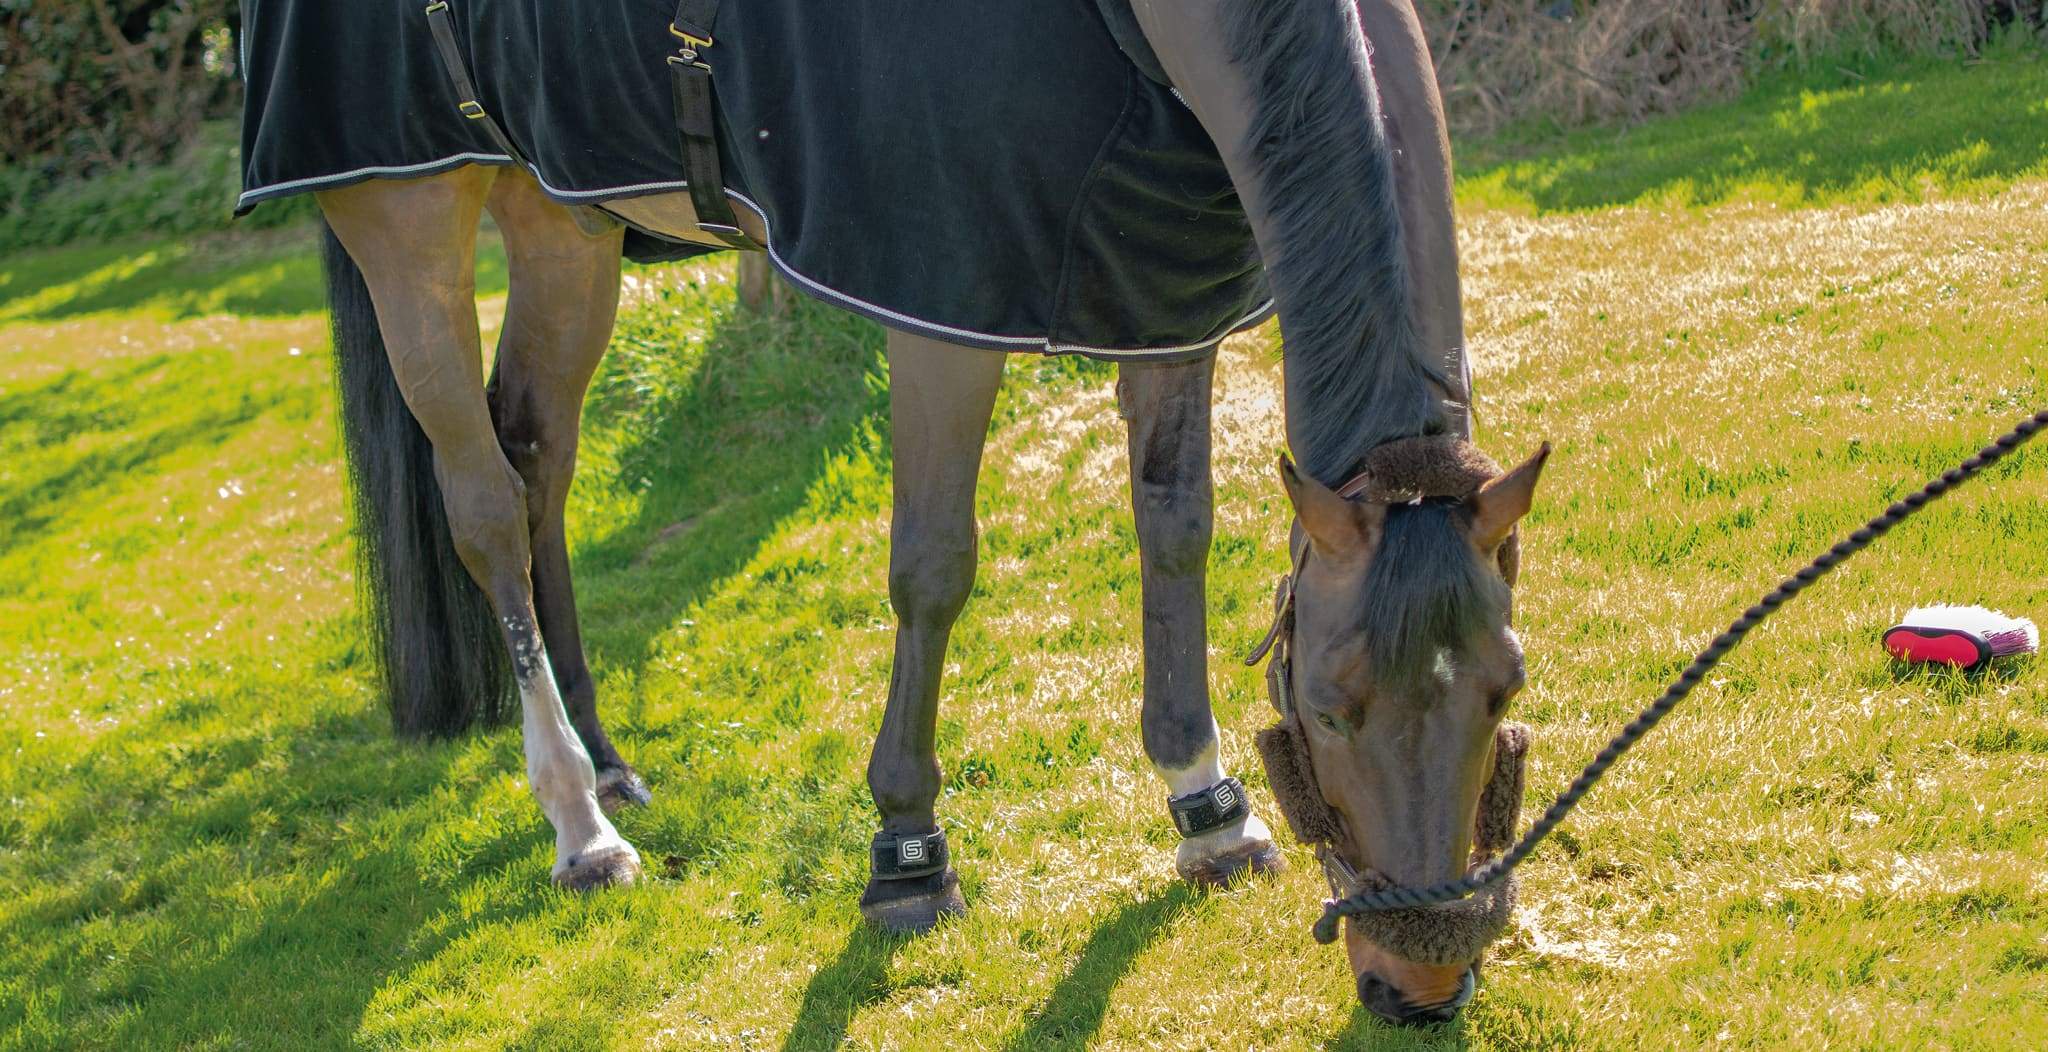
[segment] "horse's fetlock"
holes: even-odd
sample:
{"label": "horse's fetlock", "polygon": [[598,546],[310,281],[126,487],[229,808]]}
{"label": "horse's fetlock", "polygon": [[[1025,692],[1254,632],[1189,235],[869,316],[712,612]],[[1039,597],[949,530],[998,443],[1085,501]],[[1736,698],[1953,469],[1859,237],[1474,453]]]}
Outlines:
{"label": "horse's fetlock", "polygon": [[868,783],[871,795],[880,813],[886,816],[913,814],[929,810],[936,799],[943,780],[943,770],[935,758],[923,764],[906,757],[887,762],[878,755],[868,769]]}
{"label": "horse's fetlock", "polygon": [[573,806],[582,802],[583,797],[595,798],[596,788],[595,774],[586,757],[580,765],[565,758],[557,760],[536,759],[528,764],[529,791],[552,817],[559,806]]}

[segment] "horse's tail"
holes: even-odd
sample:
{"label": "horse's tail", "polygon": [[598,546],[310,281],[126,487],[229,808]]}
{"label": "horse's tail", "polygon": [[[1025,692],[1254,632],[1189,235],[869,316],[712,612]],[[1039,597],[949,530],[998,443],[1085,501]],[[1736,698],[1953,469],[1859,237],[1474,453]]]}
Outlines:
{"label": "horse's tail", "polygon": [[1281,309],[1291,413],[1300,410],[1297,457],[1311,475],[1333,485],[1350,475],[1365,452],[1389,439],[1441,432],[1449,427],[1443,369],[1424,354],[1410,315],[1409,280],[1389,142],[1354,0],[1245,0],[1221,5],[1232,57],[1251,82],[1253,114],[1247,136],[1278,251],[1267,251],[1267,272]]}
{"label": "horse's tail", "polygon": [[491,608],[456,554],[435,473],[431,445],[404,401],[392,369],[363,274],[331,229],[324,229],[323,259],[331,321],[341,433],[349,470],[357,548],[357,581],[371,652],[380,669],[396,731],[404,736],[447,736],[503,718],[512,706],[509,660]]}

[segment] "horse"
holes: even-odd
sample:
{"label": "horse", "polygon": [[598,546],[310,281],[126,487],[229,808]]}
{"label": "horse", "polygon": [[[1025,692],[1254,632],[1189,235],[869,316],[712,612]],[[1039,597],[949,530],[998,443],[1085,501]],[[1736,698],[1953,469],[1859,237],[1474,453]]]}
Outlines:
{"label": "horse", "polygon": [[[451,735],[519,709],[529,786],[557,836],[552,880],[578,890],[633,882],[642,863],[607,815],[651,797],[605,731],[581,643],[563,523],[584,395],[613,330],[624,254],[636,244],[765,250],[798,288],[886,324],[894,492],[888,589],[897,629],[888,697],[866,775],[879,820],[860,912],[880,927],[919,933],[966,907],[935,808],[942,781],[934,739],[947,639],[976,579],[975,479],[1007,353],[1079,351],[1117,360],[1143,586],[1142,740],[1179,833],[1176,871],[1193,884],[1218,887],[1283,865],[1271,831],[1223,765],[1208,689],[1205,571],[1212,531],[1210,408],[1216,342],[1277,308],[1282,335],[1287,457],[1278,474],[1296,515],[1273,637],[1282,723],[1260,739],[1270,781],[1294,830],[1317,847],[1333,886],[1427,884],[1465,874],[1500,839],[1483,828],[1519,797],[1519,750],[1502,721],[1524,669],[1511,618],[1520,520],[1532,503],[1543,453],[1505,473],[1472,448],[1446,125],[1413,0],[1057,0],[1038,36],[996,42],[1003,57],[1055,93],[1100,81],[1120,132],[1169,144],[1130,150],[1133,201],[1119,221],[1184,223],[1145,256],[1059,293],[1106,327],[1137,317],[1154,328],[1113,348],[949,327],[834,288],[795,263],[794,227],[827,228],[836,217],[753,201],[776,177],[760,159],[826,100],[736,76],[751,44],[804,20],[774,18],[774,4],[693,0],[657,15],[676,91],[656,94],[633,61],[590,60],[566,75],[546,39],[528,48],[546,68],[500,91],[480,90],[491,34],[462,38],[448,0],[391,3],[403,47],[348,44],[384,13],[272,13],[289,0],[245,4],[249,111],[244,205],[304,191],[317,198],[366,620],[399,733]],[[1383,1018],[1410,1023],[1450,1018],[1470,998],[1480,955],[1505,925],[1505,891],[1478,901],[1353,921],[1344,935],[1360,1001]],[[429,55],[429,29],[445,81],[404,80],[390,110],[415,140],[442,109],[469,147],[439,158],[284,178],[268,168],[324,151],[349,116],[313,84],[324,49],[363,72],[346,89],[365,99],[394,56]],[[648,122],[679,120],[685,180],[668,174],[612,193],[575,193],[547,180],[547,133],[513,118],[541,104],[575,109],[629,141]],[[478,225],[487,212],[503,233],[511,283],[493,375],[483,375],[472,275]],[[913,152],[939,135],[1054,136],[1074,120],[974,125],[968,100],[932,95],[917,120],[891,126]],[[855,103],[870,72],[934,59],[876,29],[864,49],[818,46],[763,70],[843,65]],[[881,192],[860,174],[890,162],[885,136],[861,136],[821,176],[846,195]],[[1132,293],[1195,271],[1222,275],[1164,310]],[[963,214],[1048,225],[1034,202],[970,198]],[[891,9],[854,4],[806,10],[861,37]],[[1076,203],[1068,242],[1113,254],[1119,237]],[[1002,171],[926,172],[896,168],[993,195]],[[1033,294],[1022,280],[1011,296],[979,290],[976,308],[1000,313]],[[1172,325],[1222,294],[1233,289],[1229,315]],[[281,146],[292,97],[313,129]],[[853,251],[890,231],[852,229],[834,242]],[[618,19],[578,17],[575,33],[612,33]],[[925,12],[922,18],[1013,18],[1000,4],[975,15]],[[1270,305],[1239,315],[1243,302],[1268,289]]]}

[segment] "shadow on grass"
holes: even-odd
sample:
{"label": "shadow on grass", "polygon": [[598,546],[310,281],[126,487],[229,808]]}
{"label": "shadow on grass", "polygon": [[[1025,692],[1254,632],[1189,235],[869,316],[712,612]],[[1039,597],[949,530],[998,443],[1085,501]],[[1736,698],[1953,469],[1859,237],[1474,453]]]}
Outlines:
{"label": "shadow on grass", "polygon": [[[108,1047],[353,1043],[380,995],[476,932],[549,908],[545,869],[527,866],[543,837],[538,811],[479,817],[472,802],[487,785],[518,772],[517,731],[500,731],[449,745],[393,742],[379,704],[338,703],[326,717],[255,717],[271,703],[228,698],[251,687],[230,678],[192,700],[91,743],[32,838],[44,892],[3,920],[0,944],[36,948],[16,973],[39,1005],[0,1006],[0,1030],[74,1039],[87,1032]],[[639,515],[576,554],[594,652],[637,670],[678,614],[742,568],[782,521],[803,507],[834,454],[875,440],[874,418],[885,410],[878,329],[840,313],[802,305],[789,320],[723,313],[710,321],[700,366],[651,398],[628,372],[671,353],[672,315],[643,310],[622,325],[621,340],[641,344],[606,367],[617,383],[592,406],[594,426],[626,429],[622,469],[646,481]],[[87,505],[106,479],[148,477],[182,449],[216,444],[275,401],[266,391],[200,401],[179,392],[221,371],[203,355],[152,358],[97,374],[75,373],[0,400],[0,449],[37,450],[66,435],[90,432],[106,449],[45,468],[50,476],[14,489],[0,517],[22,528],[7,537],[45,535],[66,507]],[[104,299],[67,299],[58,313],[123,303],[112,287]],[[331,631],[351,654],[356,634],[345,617]],[[863,974],[858,953],[837,971],[851,983]],[[751,783],[735,781],[709,795],[743,796]],[[832,1022],[816,1008],[811,1026],[822,1034]],[[718,811],[699,785],[695,805]],[[202,297],[202,278],[183,288]]]}
{"label": "shadow on grass", "polygon": [[[420,839],[442,820],[449,782],[483,778],[454,771],[471,745],[416,747],[393,742],[380,713],[332,707],[309,719],[221,723],[212,706],[200,704],[132,723],[80,767],[87,781],[53,813],[48,827],[65,835],[26,855],[63,891],[10,918],[5,942],[43,947],[33,960],[17,959],[26,988],[50,991],[62,1014],[51,1020],[72,1040],[88,1033],[99,1048],[236,1047],[253,1044],[347,1045],[366,1006],[385,980],[475,928],[529,912],[539,903],[540,885],[470,915],[456,905],[473,878],[421,871]],[[530,823],[510,823],[461,863],[468,874],[499,869],[531,854]],[[81,972],[77,957],[105,960]]]}
{"label": "shadow on grass", "polygon": [[882,331],[869,322],[805,301],[781,318],[731,310],[703,337],[698,367],[671,390],[664,381],[668,359],[693,340],[671,311],[643,309],[624,319],[587,408],[588,428],[623,432],[619,481],[641,493],[636,517],[575,549],[575,570],[588,647],[594,660],[638,670],[651,658],[680,615],[743,569],[777,527],[812,501],[813,489],[834,458],[872,454],[884,463],[887,403]]}
{"label": "shadow on grass", "polygon": [[1743,195],[1791,205],[1919,199],[1926,190],[2002,183],[2048,170],[2048,125],[2042,100],[2048,96],[2048,60],[2032,49],[2002,46],[1980,63],[1817,63],[1817,72],[1766,78],[1736,102],[1663,118],[1627,130],[1589,129],[1565,133],[1532,131],[1461,145],[1460,197],[1560,213],[1641,202],[1703,206]]}
{"label": "shadow on grass", "polygon": [[[0,455],[7,455],[20,476],[0,494],[0,520],[11,527],[0,533],[0,555],[39,541],[53,526],[69,518],[96,514],[93,498],[113,488],[129,486],[158,465],[188,449],[217,446],[284,400],[307,397],[302,391],[286,391],[267,397],[215,398],[220,363],[216,354],[165,354],[124,364],[97,378],[80,371],[67,372],[48,383],[0,396]],[[61,452],[80,443],[95,446],[73,456]],[[165,413],[167,403],[182,407],[178,416]]]}
{"label": "shadow on grass", "polygon": [[807,985],[791,1031],[781,1045],[783,1052],[802,1052],[839,1048],[852,1018],[864,1008],[880,1002],[888,993],[887,974],[896,952],[914,937],[889,933],[863,923],[855,929],[833,961],[818,970]]}
{"label": "shadow on grass", "polygon": [[1051,1049],[1082,1050],[1101,1027],[1114,989],[1142,952],[1158,939],[1195,894],[1185,883],[1176,882],[1162,895],[1125,904],[1095,929],[1070,970],[1062,977],[1022,1030],[1004,1045],[1009,1052],[1038,1052]]}
{"label": "shadow on grass", "polygon": [[[13,254],[0,264],[0,322],[55,322],[100,313],[149,312],[174,321],[216,314],[230,314],[246,318],[292,316],[324,311],[325,301],[314,227],[305,225],[275,230],[237,231],[172,240],[72,246]],[[503,293],[508,283],[501,244],[494,234],[479,243],[477,274],[479,294]]]}
{"label": "shadow on grass", "polygon": [[1354,1006],[1350,1020],[1344,1029],[1323,1044],[1324,1052],[1381,1052],[1392,1049],[1413,1049],[1434,1052],[1453,1052],[1471,1047],[1464,1013],[1451,1022],[1419,1027],[1396,1027],[1377,1018],[1362,1006]]}

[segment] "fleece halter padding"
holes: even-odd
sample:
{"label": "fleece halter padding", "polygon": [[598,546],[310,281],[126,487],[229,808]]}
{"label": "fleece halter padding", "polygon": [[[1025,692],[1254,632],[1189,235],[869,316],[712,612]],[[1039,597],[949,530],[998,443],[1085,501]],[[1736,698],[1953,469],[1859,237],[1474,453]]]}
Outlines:
{"label": "fleece halter padding", "polygon": [[1445,436],[1418,436],[1385,443],[1370,450],[1363,458],[1359,475],[1343,487],[1344,495],[1371,503],[1400,504],[1423,498],[1469,498],[1486,482],[1502,474],[1498,464],[1470,442]]}
{"label": "fleece halter padding", "polygon": [[[1255,742],[1276,801],[1296,839],[1310,845],[1338,843],[1340,826],[1333,810],[1322,797],[1313,775],[1306,746],[1290,717],[1256,734]],[[1514,841],[1523,794],[1525,763],[1532,732],[1525,724],[1507,722],[1496,729],[1491,772],[1481,794],[1475,818],[1474,849],[1490,855],[1503,850]]]}
{"label": "fleece halter padding", "polygon": [[1511,846],[1517,833],[1520,806],[1523,797],[1525,762],[1533,731],[1525,724],[1506,722],[1496,729],[1492,771],[1480,798],[1475,821],[1475,849],[1482,853],[1495,855]]}
{"label": "fleece halter padding", "polygon": [[[1362,462],[1360,474],[1343,487],[1343,496],[1379,503],[1396,504],[1429,497],[1469,498],[1487,482],[1502,474],[1498,464],[1470,442],[1445,436],[1420,436],[1386,443],[1369,451]],[[1503,578],[1511,586],[1517,582],[1519,566],[1519,534],[1511,532],[1496,555]]]}
{"label": "fleece halter padding", "polygon": [[[1432,908],[1386,911],[1351,917],[1351,923],[1367,940],[1407,960],[1434,965],[1464,964],[1476,958],[1507,926],[1515,901],[1518,883],[1512,879],[1470,898]],[[1335,813],[1318,791],[1304,742],[1291,717],[1257,734],[1256,742],[1273,794],[1287,823],[1300,841],[1332,851],[1340,833]],[[1520,723],[1505,723],[1496,729],[1491,772],[1481,795],[1475,818],[1474,847],[1481,854],[1495,854],[1512,843],[1518,823],[1530,729]],[[1393,883],[1370,871],[1357,875],[1356,886],[1333,889],[1340,895],[1395,887]]]}
{"label": "fleece halter padding", "polygon": [[1333,812],[1320,796],[1313,778],[1304,742],[1288,720],[1257,733],[1255,743],[1276,801],[1289,827],[1300,842],[1310,845],[1334,843],[1338,834]]}
{"label": "fleece halter padding", "polygon": [[[1511,877],[1471,897],[1430,907],[1390,910],[1349,917],[1350,925],[1367,941],[1401,958],[1421,964],[1440,966],[1462,965],[1475,961],[1507,928],[1518,896],[1519,880]],[[1344,894],[1390,890],[1398,885],[1375,873],[1362,874],[1354,888],[1346,889]]]}

